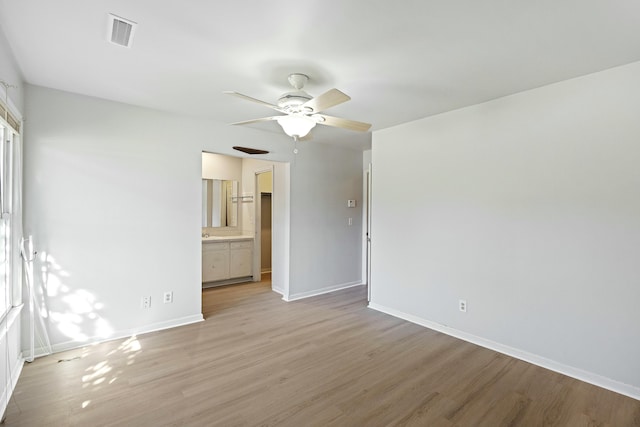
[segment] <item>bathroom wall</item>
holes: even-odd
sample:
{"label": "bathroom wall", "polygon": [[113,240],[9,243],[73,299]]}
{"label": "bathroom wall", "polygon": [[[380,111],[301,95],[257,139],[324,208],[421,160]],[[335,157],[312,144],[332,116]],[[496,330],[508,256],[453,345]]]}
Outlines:
{"label": "bathroom wall", "polygon": [[234,180],[240,182],[242,179],[242,158],[230,156],[221,154],[202,152],[202,178],[209,179]]}
{"label": "bathroom wall", "polygon": [[273,191],[272,178],[272,174],[270,173],[263,173],[265,174],[261,174],[258,176],[259,182],[259,186],[260,192],[265,193],[272,193]]}

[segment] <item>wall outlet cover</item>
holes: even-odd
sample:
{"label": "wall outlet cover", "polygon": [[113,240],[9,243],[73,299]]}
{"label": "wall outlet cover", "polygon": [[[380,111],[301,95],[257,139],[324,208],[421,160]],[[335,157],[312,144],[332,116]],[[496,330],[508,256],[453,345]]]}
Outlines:
{"label": "wall outlet cover", "polygon": [[163,300],[165,304],[168,303],[172,303],[173,301],[173,293],[170,291],[164,293],[164,300]]}

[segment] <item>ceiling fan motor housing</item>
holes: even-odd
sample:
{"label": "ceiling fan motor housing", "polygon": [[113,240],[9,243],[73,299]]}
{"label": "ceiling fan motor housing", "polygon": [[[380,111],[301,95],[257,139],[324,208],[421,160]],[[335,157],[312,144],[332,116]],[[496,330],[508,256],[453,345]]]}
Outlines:
{"label": "ceiling fan motor housing", "polygon": [[310,108],[309,111],[303,111],[301,107],[304,104],[314,98],[304,91],[300,90],[301,91],[288,92],[284,94],[278,99],[277,103],[278,107],[288,113],[297,113],[301,112],[308,113],[312,112]]}

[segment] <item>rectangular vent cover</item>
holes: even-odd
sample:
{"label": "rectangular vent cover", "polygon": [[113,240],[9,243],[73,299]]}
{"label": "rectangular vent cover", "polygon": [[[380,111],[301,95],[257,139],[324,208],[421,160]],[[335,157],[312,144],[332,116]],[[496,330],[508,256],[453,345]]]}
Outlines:
{"label": "rectangular vent cover", "polygon": [[134,22],[109,13],[109,26],[110,42],[125,47],[131,47],[135,30],[137,24]]}

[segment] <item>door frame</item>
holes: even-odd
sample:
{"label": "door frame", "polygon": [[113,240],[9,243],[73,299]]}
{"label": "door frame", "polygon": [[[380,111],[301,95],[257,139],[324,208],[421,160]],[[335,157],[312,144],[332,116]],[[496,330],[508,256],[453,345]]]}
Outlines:
{"label": "door frame", "polygon": [[256,282],[261,281],[261,231],[261,222],[262,218],[261,211],[261,193],[259,183],[259,175],[266,173],[271,172],[272,202],[272,219],[273,217],[273,201],[275,189],[273,184],[274,180],[274,166],[267,167],[269,168],[259,169],[254,171],[254,216],[255,220],[254,229],[254,240],[253,263],[253,281]]}
{"label": "door frame", "polygon": [[369,303],[371,300],[371,206],[372,184],[372,165],[370,162],[366,171],[366,191],[365,214],[365,259],[365,276],[367,288],[367,296]]}

